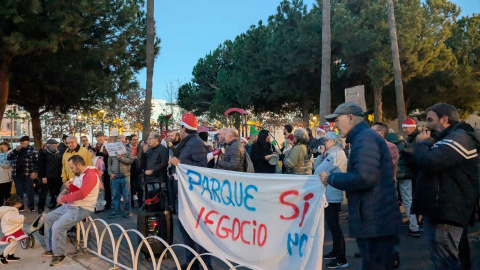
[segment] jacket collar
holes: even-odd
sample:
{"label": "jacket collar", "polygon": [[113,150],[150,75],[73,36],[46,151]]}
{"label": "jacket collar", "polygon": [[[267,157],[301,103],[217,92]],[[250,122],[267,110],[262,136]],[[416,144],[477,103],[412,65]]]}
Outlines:
{"label": "jacket collar", "polygon": [[230,146],[239,140],[235,139],[234,139],[232,140],[227,144]]}
{"label": "jacket collar", "polygon": [[346,143],[351,143],[356,136],[362,131],[365,129],[369,129],[370,128],[366,122],[364,121],[362,121],[362,122],[358,124],[351,130],[350,130],[346,136]]}
{"label": "jacket collar", "polygon": [[464,122],[461,122],[451,125],[437,135],[436,141],[440,141],[441,140],[449,134],[455,131],[456,130],[463,130],[468,133],[475,132],[475,131],[472,126]]}
{"label": "jacket collar", "polygon": [[79,151],[81,146],[80,145],[79,143],[76,148],[73,150],[69,149],[66,151],[70,153],[73,152],[78,152]]}

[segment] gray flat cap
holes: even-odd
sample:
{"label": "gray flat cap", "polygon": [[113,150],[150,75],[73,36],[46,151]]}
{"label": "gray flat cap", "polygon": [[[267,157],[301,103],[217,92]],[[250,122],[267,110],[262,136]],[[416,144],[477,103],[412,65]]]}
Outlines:
{"label": "gray flat cap", "polygon": [[59,144],[59,142],[54,139],[51,139],[47,140],[46,144]]}
{"label": "gray flat cap", "polygon": [[344,103],[339,105],[335,110],[334,113],[326,116],[325,119],[330,122],[333,122],[338,116],[343,115],[352,114],[352,115],[364,117],[365,115],[362,108],[358,105],[352,102],[347,102],[349,103]]}

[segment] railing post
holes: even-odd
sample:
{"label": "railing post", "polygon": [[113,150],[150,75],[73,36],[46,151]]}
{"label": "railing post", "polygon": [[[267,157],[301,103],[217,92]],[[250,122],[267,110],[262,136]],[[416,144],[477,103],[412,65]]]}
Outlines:
{"label": "railing post", "polygon": [[77,222],[76,235],[77,241],[75,242],[77,242],[76,246],[76,250],[77,252],[80,251],[80,241],[81,243],[80,236],[81,238],[80,222],[82,222],[81,220],[78,224]]}

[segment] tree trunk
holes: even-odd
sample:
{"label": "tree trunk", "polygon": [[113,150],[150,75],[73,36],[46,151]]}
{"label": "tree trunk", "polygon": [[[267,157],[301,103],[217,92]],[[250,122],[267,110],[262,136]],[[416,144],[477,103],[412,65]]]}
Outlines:
{"label": "tree trunk", "polygon": [[40,150],[42,146],[42,131],[40,117],[39,109],[38,108],[36,109],[28,110],[32,119],[32,130],[34,141],[35,149]]}
{"label": "tree trunk", "polygon": [[331,74],[330,70],[331,56],[331,39],[330,16],[330,0],[323,0],[322,11],[322,55],[321,78],[321,88],[319,109],[320,115],[320,123],[325,123],[325,116],[330,115],[331,99],[330,88]]}
{"label": "tree trunk", "polygon": [[374,89],[374,121],[377,122],[382,122],[383,120],[382,98],[383,87],[381,86],[375,86]]}
{"label": "tree trunk", "polygon": [[405,119],[406,115],[405,110],[405,104],[403,90],[402,76],[400,62],[399,51],[397,39],[396,27],[394,11],[394,7],[393,0],[387,0],[388,21],[390,32],[391,46],[393,63],[393,67],[395,83],[396,101],[398,122],[399,132],[403,131],[402,130],[402,124]]}
{"label": "tree trunk", "polygon": [[302,120],[304,123],[304,128],[309,127],[309,121],[310,117],[309,113],[308,98],[309,100],[308,92],[304,91],[303,96],[303,103]]}
{"label": "tree trunk", "polygon": [[147,0],[147,42],[146,63],[147,73],[146,92],[144,110],[144,117],[142,135],[142,139],[145,140],[148,138],[150,131],[151,109],[152,91],[152,83],[154,63],[154,41],[155,37],[154,4],[154,0]]}
{"label": "tree trunk", "polygon": [[1,63],[0,64],[0,123],[1,123],[5,112],[8,98],[9,88],[9,70],[8,65],[9,67],[9,61],[5,61]]}

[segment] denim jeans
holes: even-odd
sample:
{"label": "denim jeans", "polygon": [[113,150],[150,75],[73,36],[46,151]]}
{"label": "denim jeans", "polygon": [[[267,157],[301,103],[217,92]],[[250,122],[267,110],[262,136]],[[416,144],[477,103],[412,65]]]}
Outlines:
{"label": "denim jeans", "polygon": [[65,204],[53,211],[47,214],[44,221],[44,234],[47,252],[48,251],[52,250],[55,256],[66,255],[66,243],[67,231],[74,226],[80,221],[91,215],[94,212],[78,207]]}
{"label": "denim jeans", "polygon": [[336,259],[341,262],[346,262],[345,251],[345,242],[343,233],[340,226],[339,219],[339,213],[341,209],[341,203],[329,203],[328,207],[325,210],[325,221],[332,235],[333,245],[332,254],[336,255]]}
{"label": "denim jeans", "polygon": [[412,180],[399,180],[398,183],[400,193],[406,214],[409,220],[410,224],[409,225],[409,229],[412,231],[417,232],[419,231],[419,227],[417,221],[416,215],[410,213],[411,206],[412,202]]}
{"label": "denim jeans", "polygon": [[114,207],[114,211],[113,214],[121,214],[122,212],[120,208],[120,202],[122,195],[124,199],[124,211],[128,213],[130,212],[131,206],[131,201],[130,203],[131,198],[130,191],[131,193],[130,186],[130,176],[125,176],[127,177],[117,177],[112,179],[111,182],[112,194],[113,198],[112,199],[112,203]]}
{"label": "denim jeans", "polygon": [[28,207],[30,210],[34,210],[34,192],[33,181],[29,176],[25,176],[24,175],[20,176],[16,176],[14,179],[16,194],[22,198],[23,201],[24,195],[25,194],[27,194],[28,200]]}
{"label": "denim jeans", "polygon": [[426,216],[425,231],[427,233],[430,250],[430,258],[434,265],[435,269],[453,269],[451,270],[461,269],[459,257],[459,247],[460,241],[464,228],[452,225],[432,223],[431,219]]}
{"label": "denim jeans", "polygon": [[394,247],[397,242],[398,236],[384,236],[386,237],[367,238],[357,239],[357,244],[361,254],[362,260],[362,270],[386,270],[393,269],[394,260],[395,256]]}

